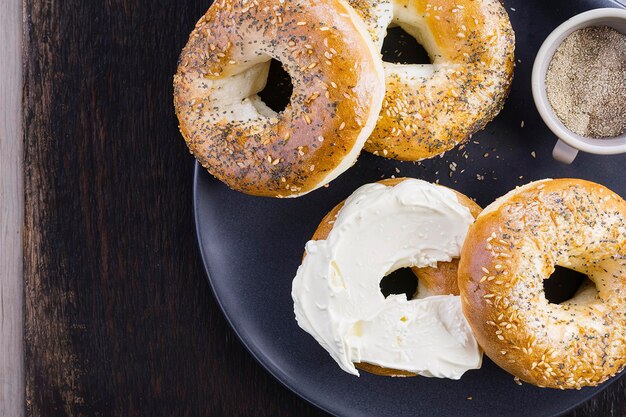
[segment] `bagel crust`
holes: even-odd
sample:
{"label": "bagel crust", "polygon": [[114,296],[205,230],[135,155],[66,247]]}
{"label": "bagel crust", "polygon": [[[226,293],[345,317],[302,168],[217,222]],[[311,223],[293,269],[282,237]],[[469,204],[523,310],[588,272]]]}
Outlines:
{"label": "bagel crust", "polygon": [[412,65],[385,63],[386,94],[377,126],[365,145],[367,151],[383,157],[412,161],[430,158],[450,150],[480,130],[500,112],[508,95],[513,76],[514,62],[515,36],[506,11],[500,0],[348,0],[364,20],[371,36],[381,49],[388,25],[398,25],[421,43],[430,55],[433,65]]}
{"label": "bagel crust", "polygon": [[[428,293],[428,296],[443,295],[459,295],[459,290],[457,280],[457,275],[458,259],[454,259],[449,262],[441,262],[437,264],[437,268],[421,268],[413,267],[412,271],[420,283],[420,287]],[[315,232],[311,240],[326,240],[333,227],[334,221],[346,201],[339,204],[324,217]],[[418,374],[401,370],[386,368],[372,364],[363,362],[354,364],[359,369],[379,376],[400,377],[413,377]],[[452,189],[457,196],[459,203],[468,208],[475,219],[481,213],[481,208],[472,200],[466,196]],[[408,178],[383,179],[378,183],[391,187],[396,186]]]}
{"label": "bagel crust", "polygon": [[[626,202],[612,191],[598,184],[576,179],[561,179],[535,182],[511,192],[485,209],[470,229],[462,251],[459,269],[459,283],[464,313],[485,353],[500,366],[520,379],[538,386],[564,389],[598,385],[623,369],[626,362]],[[580,290],[572,299],[560,304],[549,303],[544,295],[543,280],[550,278],[556,264],[586,274],[595,284],[597,292],[591,287]]]}
{"label": "bagel crust", "polygon": [[[217,0],[198,22],[181,54],[177,73],[174,78],[174,103],[182,134],[192,153],[209,172],[235,190],[259,196],[290,197],[302,195],[326,184],[346,170],[353,164],[375,124],[384,93],[384,75],[379,56],[361,20],[343,0],[293,0]],[[265,105],[257,95],[265,86],[271,58],[279,60],[292,79],[293,93],[287,108],[278,114]]]}

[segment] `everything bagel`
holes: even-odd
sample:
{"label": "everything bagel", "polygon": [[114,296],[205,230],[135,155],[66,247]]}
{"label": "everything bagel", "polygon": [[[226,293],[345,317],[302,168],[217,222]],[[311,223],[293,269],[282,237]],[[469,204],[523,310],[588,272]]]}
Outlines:
{"label": "everything bagel", "polygon": [[[598,385],[621,370],[626,363],[626,201],[603,186],[579,179],[560,179],[534,182],[509,193],[485,209],[470,229],[462,251],[459,269],[459,283],[464,313],[485,353],[496,363],[522,380],[539,386],[564,389]],[[560,304],[551,304],[544,296],[543,283],[554,271],[556,265],[572,269],[587,275],[597,288],[597,292],[591,287],[583,288],[570,300]]]}
{"label": "everything bagel", "polygon": [[363,18],[374,41],[380,51],[388,26],[398,25],[424,46],[432,60],[432,65],[411,65],[384,63],[386,78],[386,94],[378,123],[365,146],[366,150],[380,156],[397,159],[415,161],[433,157],[451,149],[482,128],[500,112],[508,95],[513,76],[515,37],[506,11],[499,0],[350,0],[350,4]]}
{"label": "everything bagel", "polygon": [[[347,3],[340,0],[219,0],[214,3],[196,25],[181,55],[177,73],[174,78],[174,102],[181,132],[193,154],[208,171],[232,188],[253,195],[279,197],[292,197],[302,195],[326,184],[350,167],[355,161],[376,122],[384,94],[384,74],[379,56],[361,20]],[[265,105],[257,94],[265,87],[271,58],[279,60],[292,79],[293,93],[285,110],[277,113]]]}

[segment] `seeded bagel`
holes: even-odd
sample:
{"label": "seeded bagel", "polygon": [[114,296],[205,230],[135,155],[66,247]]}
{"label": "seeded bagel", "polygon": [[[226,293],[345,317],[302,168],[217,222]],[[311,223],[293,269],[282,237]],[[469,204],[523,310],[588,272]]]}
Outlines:
{"label": "seeded bagel", "polygon": [[429,53],[432,63],[428,65],[384,63],[386,79],[386,94],[377,126],[365,146],[366,150],[382,157],[413,161],[434,157],[453,148],[481,129],[500,112],[508,95],[513,76],[515,36],[506,11],[499,0],[350,0],[350,4],[364,20],[372,38],[381,50],[388,26],[399,26],[416,39]]}
{"label": "seeded bagel", "polygon": [[[626,363],[626,202],[614,192],[598,184],[576,179],[561,179],[534,182],[509,193],[485,209],[470,229],[462,250],[459,268],[459,283],[464,313],[485,353],[496,363],[520,379],[538,386],[564,389],[598,385],[620,371]],[[556,265],[572,269],[587,275],[595,285],[585,286],[570,300],[560,304],[549,303],[544,294],[543,283],[554,271]]]}
{"label": "seeded bagel", "polygon": [[[180,130],[192,153],[209,172],[235,190],[258,196],[285,197],[300,196],[326,184],[352,166],[375,125],[384,94],[384,75],[380,58],[361,20],[349,5],[341,0],[217,0],[197,23],[181,55],[177,73],[174,78],[174,104],[180,124]],[[284,110],[278,113],[266,106],[257,94],[265,87],[271,58],[279,60],[292,79],[293,91],[290,102]]]}

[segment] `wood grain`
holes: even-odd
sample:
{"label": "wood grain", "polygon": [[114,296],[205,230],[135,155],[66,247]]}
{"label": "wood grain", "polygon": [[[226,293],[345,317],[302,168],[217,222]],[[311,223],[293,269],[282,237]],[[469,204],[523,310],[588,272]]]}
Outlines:
{"label": "wood grain", "polygon": [[25,287],[26,395],[28,416],[235,416],[320,415],[313,407],[296,398],[261,369],[235,339],[211,295],[196,248],[192,206],[193,160],[178,132],[172,104],[172,78],[176,68],[177,57],[197,19],[207,8],[206,1],[179,2],[167,0],[49,1],[25,1],[25,33],[27,48],[25,67],[25,167],[26,171],[25,256]]}
{"label": "wood grain", "polygon": [[[25,172],[25,346],[27,415],[34,416],[322,416],[327,415],[296,397],[262,370],[236,340],[213,299],[203,273],[195,239],[192,208],[193,162],[178,132],[172,104],[172,80],[178,55],[198,17],[205,12],[208,2],[197,0],[181,2],[166,0],[45,1],[25,0]],[[623,410],[624,386],[622,382],[575,416],[619,416]]]}
{"label": "wood grain", "polygon": [[21,129],[22,73],[21,38],[22,33],[21,2],[17,0],[6,0],[0,3],[0,74],[0,143],[0,416],[23,416],[24,410],[23,344],[22,339],[23,313],[22,244],[23,202],[22,140]]}

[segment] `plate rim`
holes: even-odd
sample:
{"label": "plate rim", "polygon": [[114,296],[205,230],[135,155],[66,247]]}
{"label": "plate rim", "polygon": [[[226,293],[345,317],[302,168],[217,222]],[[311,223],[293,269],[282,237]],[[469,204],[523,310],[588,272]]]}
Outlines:
{"label": "plate rim", "polygon": [[[252,356],[258,364],[283,386],[296,395],[310,404],[335,417],[346,417],[332,410],[327,406],[309,396],[303,391],[299,390],[297,386],[289,385],[286,373],[283,371],[264,355],[253,343],[242,336],[239,329],[234,323],[217,293],[209,268],[210,261],[206,258],[199,225],[198,194],[199,177],[205,170],[199,162],[195,161],[192,198],[194,224],[197,243],[202,261],[204,272],[212,294],[229,326],[236,336],[239,341]],[[547,417],[561,417],[575,410],[600,394],[614,383],[623,377],[626,371],[624,371],[606,381],[594,391],[585,396],[579,401],[559,413]],[[216,179],[211,176],[211,181]],[[207,172],[206,175],[212,175]]]}

